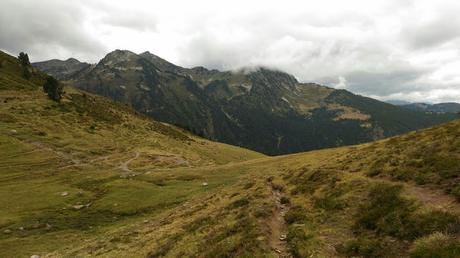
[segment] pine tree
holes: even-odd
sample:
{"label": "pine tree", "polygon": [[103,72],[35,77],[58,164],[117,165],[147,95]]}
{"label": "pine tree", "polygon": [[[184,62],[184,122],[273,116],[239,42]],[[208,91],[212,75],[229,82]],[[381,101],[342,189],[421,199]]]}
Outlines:
{"label": "pine tree", "polygon": [[18,58],[21,64],[23,71],[23,77],[28,80],[31,76],[30,67],[31,65],[29,59],[28,54],[24,53],[25,52],[20,52]]}
{"label": "pine tree", "polygon": [[43,89],[46,94],[47,92],[48,97],[53,100],[57,102],[60,102],[60,100],[62,97],[63,92],[63,88],[62,84],[53,77],[49,75],[43,86]]}
{"label": "pine tree", "polygon": [[24,53],[25,52],[20,52],[19,56],[18,57],[18,58],[21,63],[21,64],[23,67],[30,66],[30,62],[29,59],[28,54]]}

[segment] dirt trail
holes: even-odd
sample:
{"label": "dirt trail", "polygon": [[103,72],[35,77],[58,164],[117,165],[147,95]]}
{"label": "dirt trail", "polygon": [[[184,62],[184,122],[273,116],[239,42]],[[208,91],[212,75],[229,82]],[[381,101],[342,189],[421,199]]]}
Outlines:
{"label": "dirt trail", "polygon": [[135,156],[132,158],[122,163],[119,167],[121,170],[127,173],[132,173],[133,171],[128,167],[131,162],[139,157],[139,152],[135,152]]}
{"label": "dirt trail", "polygon": [[281,194],[279,190],[272,189],[273,198],[276,203],[276,208],[274,212],[268,221],[268,225],[270,230],[270,234],[268,237],[268,241],[269,245],[274,252],[278,257],[292,257],[290,254],[289,249],[286,242],[288,229],[285,221],[284,216],[289,209],[289,206],[286,204],[281,204]]}
{"label": "dirt trail", "polygon": [[434,189],[430,189],[426,187],[423,187],[412,184],[405,184],[405,191],[410,195],[416,198],[424,204],[431,207],[451,211],[460,212],[460,205],[453,196],[448,195],[442,192],[442,190]]}
{"label": "dirt trail", "polygon": [[87,164],[83,163],[82,162],[82,161],[74,157],[74,154],[61,151],[55,149],[50,146],[46,145],[45,143],[29,141],[25,141],[28,143],[41,150],[45,150],[53,153],[64,160],[68,163],[71,163],[60,167],[61,169],[64,168],[76,166],[82,166]]}

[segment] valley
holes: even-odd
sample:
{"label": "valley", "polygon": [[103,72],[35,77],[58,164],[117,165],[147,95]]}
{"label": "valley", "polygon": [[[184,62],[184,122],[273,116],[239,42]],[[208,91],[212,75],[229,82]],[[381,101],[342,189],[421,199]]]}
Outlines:
{"label": "valley", "polygon": [[[0,54],[0,202],[0,252],[2,257],[94,257],[408,257],[458,257],[460,253],[460,177],[460,120],[456,119],[444,124],[369,143],[272,157],[250,150],[204,139],[178,127],[156,121],[124,104],[86,92],[66,83],[60,103],[49,99],[41,89],[47,75],[30,67],[31,78],[25,79],[17,58]],[[329,96],[339,103],[350,103],[351,93],[339,92]],[[353,114],[354,118],[366,118],[361,114]]]}

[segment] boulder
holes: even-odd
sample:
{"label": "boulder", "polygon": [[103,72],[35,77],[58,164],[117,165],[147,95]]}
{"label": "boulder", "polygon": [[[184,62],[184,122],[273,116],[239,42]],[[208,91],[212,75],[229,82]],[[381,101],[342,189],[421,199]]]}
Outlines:
{"label": "boulder", "polygon": [[85,205],[76,205],[72,206],[75,210],[79,210],[85,207]]}

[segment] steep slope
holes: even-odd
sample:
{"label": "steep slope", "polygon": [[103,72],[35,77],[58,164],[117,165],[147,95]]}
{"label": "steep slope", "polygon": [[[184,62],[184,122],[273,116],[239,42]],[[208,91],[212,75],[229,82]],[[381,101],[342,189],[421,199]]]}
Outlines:
{"label": "steep slope", "polygon": [[92,66],[89,64],[84,62],[80,62],[80,61],[74,58],[70,58],[66,60],[51,59],[53,60],[32,63],[32,66],[60,80],[65,80],[70,78],[80,72],[88,69]]}
{"label": "steep slope", "polygon": [[178,125],[206,138],[244,147],[268,154],[281,154],[361,143],[390,136],[433,125],[453,119],[454,114],[425,114],[397,107],[371,99],[358,96],[342,90],[337,90],[311,83],[300,83],[291,75],[278,71],[261,68],[222,72],[199,67],[189,69],[174,65],[159,57],[147,52],[138,55],[128,51],[116,50],[105,57],[92,70],[80,73],[73,77],[73,84],[81,89],[112,98],[131,105],[137,110],[158,120]]}

